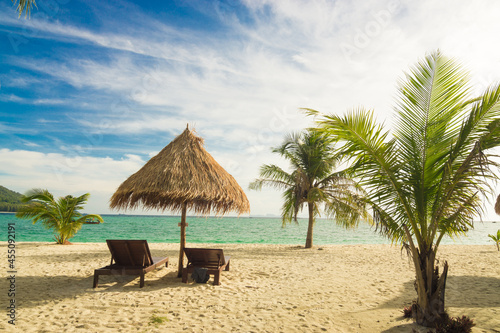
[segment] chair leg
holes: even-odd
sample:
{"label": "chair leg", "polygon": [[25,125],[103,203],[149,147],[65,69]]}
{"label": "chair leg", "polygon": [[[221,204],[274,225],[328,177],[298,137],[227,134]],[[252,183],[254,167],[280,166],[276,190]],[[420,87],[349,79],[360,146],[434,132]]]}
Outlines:
{"label": "chair leg", "polygon": [[93,288],[96,288],[98,285],[99,274],[95,272],[94,275]]}
{"label": "chair leg", "polygon": [[182,281],[183,283],[187,283],[188,281],[188,272],[187,268],[183,268],[182,271]]}
{"label": "chair leg", "polygon": [[220,282],[220,270],[218,271],[214,274],[214,280],[213,285],[218,285],[222,284]]}
{"label": "chair leg", "polygon": [[225,271],[229,271],[230,267],[230,262],[227,262],[227,264],[225,268]]}
{"label": "chair leg", "polygon": [[143,272],[140,276],[140,288],[144,287],[145,273]]}

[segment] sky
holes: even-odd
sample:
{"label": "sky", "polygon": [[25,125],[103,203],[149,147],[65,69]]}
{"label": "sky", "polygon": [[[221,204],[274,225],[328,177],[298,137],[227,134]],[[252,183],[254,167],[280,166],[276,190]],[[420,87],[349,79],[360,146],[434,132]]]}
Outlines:
{"label": "sky", "polygon": [[[0,184],[23,194],[31,188],[46,188],[57,196],[91,194],[85,213],[160,214],[156,211],[110,211],[109,199],[119,185],[184,130],[187,124],[204,138],[205,148],[237,181],[247,194],[253,215],[280,215],[281,193],[275,190],[249,191],[247,185],[257,177],[260,165],[274,163],[286,168],[288,164],[270,151],[289,133],[301,130],[315,123],[299,109],[306,107],[328,114],[340,114],[359,106],[374,110],[378,120],[390,128],[398,81],[413,64],[437,49],[460,62],[470,71],[474,89],[480,92],[500,79],[500,46],[498,42],[500,2],[495,0],[415,1],[406,0],[356,1],[301,0],[279,1],[258,0],[226,1],[189,0],[159,1],[114,1],[39,0],[29,19],[19,18],[10,0],[0,1]],[[487,201],[485,220],[497,218]]]}

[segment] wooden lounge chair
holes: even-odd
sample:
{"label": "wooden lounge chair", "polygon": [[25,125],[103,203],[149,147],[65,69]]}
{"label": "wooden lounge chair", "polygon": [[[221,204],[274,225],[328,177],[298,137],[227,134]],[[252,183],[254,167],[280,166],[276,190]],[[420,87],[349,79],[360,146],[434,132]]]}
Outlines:
{"label": "wooden lounge chair", "polygon": [[184,252],[188,260],[187,266],[182,271],[182,282],[187,283],[188,281],[188,275],[192,273],[195,268],[207,268],[207,274],[214,274],[214,280],[213,285],[220,285],[220,274],[222,270],[229,271],[229,265],[230,257],[224,255],[222,249],[191,248],[185,248]]}
{"label": "wooden lounge chair", "polygon": [[164,258],[152,257],[146,240],[106,240],[107,244],[112,256],[110,265],[94,270],[94,277],[93,288],[97,288],[98,284],[99,275],[140,275],[140,289],[144,286],[144,274],[164,264],[168,268],[168,257]]}

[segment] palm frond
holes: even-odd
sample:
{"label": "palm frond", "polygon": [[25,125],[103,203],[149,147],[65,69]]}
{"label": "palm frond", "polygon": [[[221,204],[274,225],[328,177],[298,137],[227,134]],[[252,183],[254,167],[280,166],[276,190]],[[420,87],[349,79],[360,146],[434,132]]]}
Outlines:
{"label": "palm frond", "polygon": [[40,189],[33,189],[23,196],[22,201],[26,203],[16,214],[17,217],[23,219],[31,219],[35,225],[39,220],[45,228],[54,230],[55,238],[58,243],[64,244],[68,239],[72,238],[81,227],[87,217],[95,218],[102,222],[102,217],[95,215],[84,216],[80,211],[88,200],[89,194],[84,194],[78,197],[74,197],[69,195],[55,200],[51,193],[46,190]]}
{"label": "palm frond", "polygon": [[278,166],[274,165],[263,165],[260,170],[260,177],[253,182],[249,184],[249,189],[256,190],[260,190],[263,185],[273,187],[279,189],[285,189],[293,185],[295,180],[294,175],[286,172]]}
{"label": "palm frond", "polygon": [[320,130],[329,135],[341,144],[340,151],[350,164],[341,175],[357,178],[357,184],[365,190],[364,203],[373,208],[375,221],[392,240],[404,242],[407,237],[404,227],[408,228],[409,234],[415,237],[419,246],[430,246],[438,233],[448,233],[454,235],[470,225],[472,217],[482,213],[478,193],[484,195],[491,192],[491,181],[498,178],[493,170],[499,166],[488,151],[500,145],[500,85],[496,84],[486,90],[481,96],[472,98],[468,75],[454,60],[445,57],[438,51],[427,56],[413,67],[399,84],[394,137],[390,137],[388,132],[374,122],[373,112],[360,109],[349,111],[345,116],[323,115],[313,109],[303,109],[306,113],[315,117]]}
{"label": "palm frond", "polygon": [[340,159],[334,148],[334,140],[320,131],[310,129],[305,131],[288,134],[281,145],[272,149],[272,152],[279,154],[290,163],[291,172],[287,172],[275,165],[263,165],[260,169],[260,177],[251,183],[248,188],[259,190],[266,185],[283,191],[282,220],[283,226],[292,221],[297,222],[297,216],[307,202],[310,209],[308,235],[306,247],[312,246],[312,228],[316,217],[321,215],[320,203],[331,205],[331,188],[343,185],[340,179],[340,174],[333,174],[333,170]]}
{"label": "palm frond", "polygon": [[[414,210],[410,198],[406,175],[400,172],[403,168],[403,161],[395,151],[396,147],[393,140],[386,141],[389,132],[383,130],[382,126],[375,123],[372,112],[361,108],[349,112],[343,117],[332,115],[325,115],[318,123],[321,130],[335,137],[338,142],[344,144],[339,149],[352,163],[348,172],[352,177],[359,178],[358,184],[364,188],[368,201],[374,204],[382,210],[386,207],[392,207],[391,214],[396,219],[414,215]],[[416,222],[414,219],[411,223],[416,226]]]}
{"label": "palm frond", "polygon": [[17,0],[11,0],[11,2],[15,5],[18,3],[16,10],[19,12],[19,17],[21,17],[22,13],[25,12],[25,17],[29,17],[30,16],[33,5],[37,8],[36,1],[34,0],[19,0],[19,4]]}
{"label": "palm frond", "polygon": [[[433,223],[437,223],[442,218],[448,219],[451,214],[446,211],[457,211],[453,204],[460,205],[464,202],[471,202],[478,190],[485,194],[493,192],[489,181],[498,179],[492,168],[498,168],[497,164],[493,159],[488,159],[485,152],[489,149],[500,145],[500,118],[500,84],[489,88],[481,98],[476,99],[477,103],[471,104],[472,108],[468,116],[464,121],[455,143],[451,148],[446,165],[442,173],[441,181],[433,207]],[[469,209],[480,216],[479,206],[474,206]]]}

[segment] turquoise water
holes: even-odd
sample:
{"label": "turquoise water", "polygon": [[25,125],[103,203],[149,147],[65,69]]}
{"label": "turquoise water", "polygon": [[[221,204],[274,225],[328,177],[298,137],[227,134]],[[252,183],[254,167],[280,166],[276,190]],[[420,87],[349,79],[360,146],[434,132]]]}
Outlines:
{"label": "turquoise water", "polygon": [[[304,245],[307,231],[307,219],[299,219],[299,224],[290,224],[283,229],[280,218],[226,217],[221,218],[209,217],[188,217],[187,221],[189,225],[186,230],[186,238],[188,243],[226,243],[230,244],[241,243],[264,244],[291,244]],[[179,217],[169,216],[106,215],[101,215],[106,223],[93,225],[84,225],[71,242],[103,242],[107,239],[145,239],[149,242],[178,243],[180,239]],[[313,241],[315,245],[336,244],[383,244],[390,243],[387,239],[374,232],[373,228],[364,223],[354,230],[345,230],[329,220],[317,220],[314,229]],[[33,225],[30,221],[17,219],[14,214],[0,214],[0,241],[7,241],[7,223],[15,223],[16,233],[16,242],[25,241],[48,242],[54,241],[52,231],[46,229],[39,223]],[[467,237],[462,237],[456,240],[446,239],[442,241],[446,244],[494,244],[487,235],[496,233],[500,226],[500,222],[477,222],[474,229],[469,232]]]}

